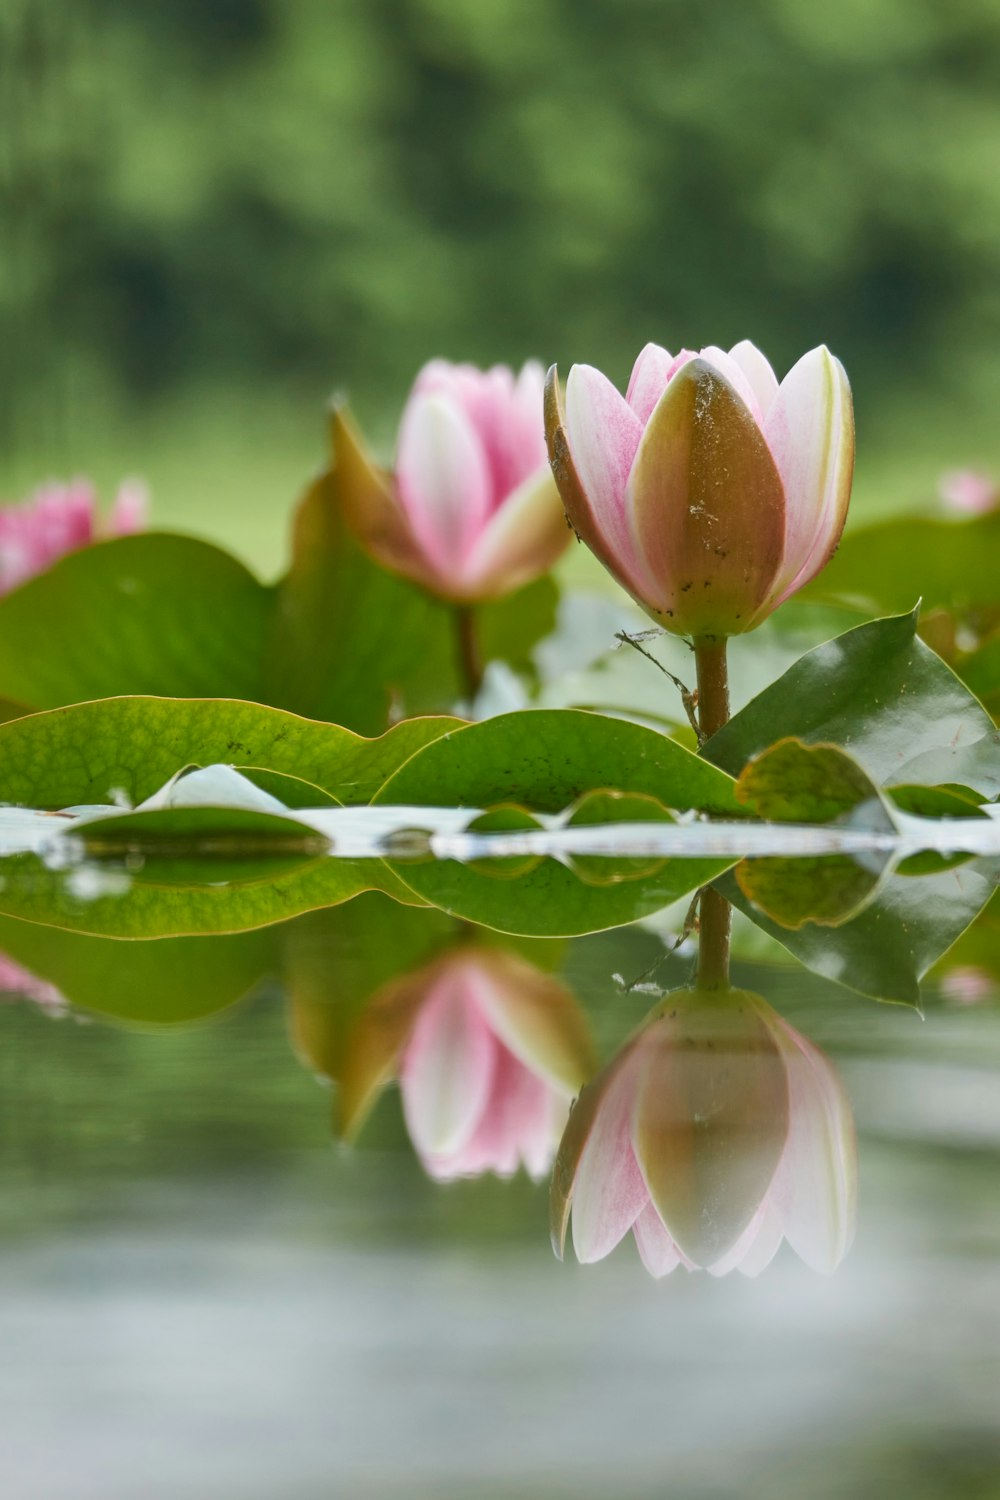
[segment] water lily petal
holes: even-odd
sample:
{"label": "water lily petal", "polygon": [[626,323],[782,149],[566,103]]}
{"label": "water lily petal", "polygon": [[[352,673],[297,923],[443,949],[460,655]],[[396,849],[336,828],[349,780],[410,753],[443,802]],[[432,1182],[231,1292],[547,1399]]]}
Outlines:
{"label": "water lily petal", "polygon": [[325,487],[333,504],[338,503],[349,526],[363,546],[383,565],[429,588],[436,589],[439,582],[438,573],[424,554],[402,508],[392,479],[376,465],[366,450],[346,410],[340,406],[334,406],[331,426],[336,470],[315,482]]}
{"label": "water lily petal", "polygon": [[551,1163],[558,1135],[553,1133],[553,1116],[550,1107],[550,1090],[501,1045],[497,1050],[492,1089],[473,1137],[456,1155],[452,1163],[452,1176],[474,1176],[490,1170],[500,1177],[511,1177],[523,1162],[536,1180],[545,1175]]}
{"label": "water lily petal", "polygon": [[788,1131],[788,1097],[783,1058],[770,1031],[742,991],[720,994],[672,996],[664,1013],[646,1028],[640,1043],[644,1064],[635,1112],[634,1146],[650,1197],[677,1247],[696,1265],[712,1266],[737,1244],[761,1208],[782,1155]]}
{"label": "water lily petal", "polygon": [[551,370],[546,388],[546,427],[552,466],[567,515],[575,531],[622,584],[632,592],[648,587],[644,571],[626,515],[625,500],[629,473],[642,435],[642,424],[615,387],[598,370],[578,364],[571,369],[566,390],[566,417],[562,417],[556,373]]}
{"label": "water lily petal", "polygon": [[650,1198],[632,1148],[632,1116],[637,1079],[636,1056],[633,1051],[614,1072],[603,1095],[576,1169],[572,1198],[572,1234],[575,1253],[581,1263],[591,1263],[605,1257],[626,1234]]}
{"label": "water lily petal", "polygon": [[676,1269],[682,1262],[681,1254],[670,1236],[652,1203],[648,1202],[632,1226],[638,1252],[645,1268],[653,1277],[659,1279]]}
{"label": "water lily petal", "polygon": [[773,1258],[780,1246],[783,1236],[781,1217],[771,1204],[769,1194],[742,1236],[727,1253],[707,1268],[710,1274],[716,1277],[722,1277],[736,1270],[749,1277],[754,1278],[763,1271]]}
{"label": "water lily petal", "polygon": [[803,356],[783,380],[765,418],[764,433],[780,473],[786,496],[786,529],[783,562],[772,593],[779,603],[817,574],[833,554],[842,532],[849,503],[854,460],[854,423],[850,388],[842,364],[822,345]]}
{"label": "water lily petal", "polygon": [[465,970],[465,981],[496,1037],[530,1070],[568,1098],[574,1095],[593,1071],[593,1052],[585,1020],[573,995],[557,979],[507,951],[480,947],[470,953]]}
{"label": "water lily petal", "polygon": [[780,1248],[784,1235],[782,1219],[776,1210],[769,1203],[766,1207],[756,1234],[738,1262],[737,1268],[742,1275],[752,1279],[762,1273],[772,1261]]}
{"label": "water lily petal", "polygon": [[664,391],[670,377],[674,372],[675,359],[668,351],[654,343],[648,343],[640,353],[633,368],[625,399],[639,420],[644,426]]}
{"label": "water lily petal", "polygon": [[780,1212],[786,1238],[805,1263],[818,1271],[833,1272],[849,1249],[855,1229],[857,1182],[857,1146],[852,1112],[847,1095],[832,1064],[805,1038],[783,1023],[777,1038],[785,1058],[789,1088],[790,1113],[787,1145],[775,1178],[772,1199]]}
{"label": "water lily petal", "polygon": [[444,578],[459,566],[478,537],[492,509],[493,485],[483,444],[461,407],[445,394],[419,392],[412,395],[402,418],[396,469],[399,500],[422,552]]}
{"label": "water lily petal", "polygon": [[729,352],[730,358],[739,366],[753,390],[761,416],[765,417],[778,391],[779,384],[771,364],[759,349],[750,340],[743,340],[732,347]]}
{"label": "water lily petal", "polygon": [[459,597],[463,588],[471,599],[483,600],[512,592],[550,568],[570,543],[572,537],[549,465],[545,464],[519,486],[489,518],[455,575],[453,595]]}
{"label": "water lily petal", "polygon": [[480,1121],[492,1089],[498,1046],[478,1007],[468,1001],[460,982],[445,971],[430,991],[418,1015],[400,1064],[400,1083],[404,1113],[411,1139],[425,1161],[452,1155],[468,1143]]}
{"label": "water lily petal", "polygon": [[698,358],[712,366],[727,382],[737,394],[759,425],[762,420],[762,411],[755,384],[746,373],[742,361],[735,358],[732,353],[726,351],[717,346],[707,346],[699,351]]}
{"label": "water lily petal", "polygon": [[673,377],[649,421],[637,451],[628,484],[627,509],[636,553],[642,557],[649,582],[646,598],[633,590],[636,598],[670,630],[680,634],[718,636],[737,634],[748,628],[761,603],[768,598],[781,563],[785,529],[785,493],[771,453],[746,403],[714,366],[699,358],[687,362]]}

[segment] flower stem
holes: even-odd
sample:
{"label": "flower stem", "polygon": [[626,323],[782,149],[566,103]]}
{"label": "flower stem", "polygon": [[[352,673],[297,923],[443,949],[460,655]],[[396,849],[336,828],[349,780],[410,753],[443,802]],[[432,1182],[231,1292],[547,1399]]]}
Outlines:
{"label": "flower stem", "polygon": [[468,704],[473,703],[483,682],[484,669],[479,644],[473,607],[469,605],[455,605],[454,610],[457,658],[460,677]]}
{"label": "flower stem", "polygon": [[697,986],[699,990],[723,990],[729,988],[729,961],[731,930],[731,911],[729,901],[711,886],[701,888],[699,899],[699,940]]}
{"label": "flower stem", "polygon": [[[711,886],[704,886],[699,894],[699,946],[697,984],[701,990],[723,990],[728,988],[731,929],[731,909],[727,900]],[[729,698],[726,637],[695,639],[694,646],[697,670],[699,739],[703,743],[729,721]]]}
{"label": "flower stem", "polygon": [[698,703],[698,719],[701,741],[708,739],[729,720],[729,695],[726,638],[702,637],[694,641],[697,675]]}

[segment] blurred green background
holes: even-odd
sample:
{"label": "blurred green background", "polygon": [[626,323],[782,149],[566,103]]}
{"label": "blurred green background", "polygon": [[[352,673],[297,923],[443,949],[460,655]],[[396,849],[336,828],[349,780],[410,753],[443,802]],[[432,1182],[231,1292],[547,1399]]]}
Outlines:
{"label": "blurred green background", "polygon": [[334,388],[349,388],[365,424],[390,452],[396,412],[416,368],[432,354],[477,360],[588,360],[622,381],[638,348],[650,337],[673,347],[753,337],[783,371],[805,348],[824,340],[845,360],[856,391],[860,444],[855,516],[932,501],[939,470],[958,465],[998,466],[1000,386],[1000,4],[988,0],[843,0],[835,7],[798,0],[627,0],[61,0],[5,0],[0,10],[0,496],[9,500],[44,477],[90,471],[108,488],[128,471],[150,478],[157,519],[223,538],[266,567],[277,567],[289,501],[325,451],[323,403]]}

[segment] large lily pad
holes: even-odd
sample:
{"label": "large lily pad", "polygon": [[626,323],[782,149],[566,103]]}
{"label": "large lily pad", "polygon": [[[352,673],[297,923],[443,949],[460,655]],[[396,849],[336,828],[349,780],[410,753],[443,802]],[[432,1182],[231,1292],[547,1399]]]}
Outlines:
{"label": "large lily pad", "polygon": [[[459,730],[441,739],[434,755],[430,745],[387,781],[376,802],[431,806],[444,800],[467,806],[487,807],[512,801],[537,812],[557,812],[602,788],[649,797],[672,809],[705,808],[734,817],[741,814],[730,779],[672,741],[639,725],[573,710],[538,710],[506,715]],[[650,914],[713,878],[728,860],[666,860],[642,877],[597,885],[556,861],[546,858],[514,879],[500,879],[483,868],[451,861],[399,864],[394,869],[413,890],[446,911],[503,931],[539,935],[567,935],[606,928]]]}
{"label": "large lily pad", "polygon": [[959,608],[996,601],[998,592],[996,560],[1000,552],[1000,511],[962,521],[921,517],[900,517],[848,531],[835,557],[805,591],[807,597],[846,604],[877,614],[906,610],[921,595],[925,608]]}
{"label": "large lily pad", "polygon": [[72,554],[0,600],[0,695],[40,709],[121,694],[144,694],[254,698],[260,697],[261,667],[271,612],[271,594],[240,562],[214,546],[189,538],[163,534],[148,534],[109,541]]}
{"label": "large lily pad", "polygon": [[840,926],[823,926],[811,921],[792,931],[767,917],[751,903],[732,874],[725,875],[716,883],[725,896],[808,968],[854,991],[878,999],[913,1005],[919,1004],[921,978],[970,924],[988,900],[995,884],[990,870],[974,863],[944,872],[912,877],[894,875],[881,886],[875,899],[858,915]]}
{"label": "large lily pad", "polygon": [[238,933],[275,924],[302,913],[340,904],[369,889],[389,890],[399,901],[422,903],[380,860],[355,861],[324,856],[250,861],[242,868],[234,862],[217,869],[209,859],[194,867],[187,861],[145,859],[139,864],[105,860],[70,869],[54,869],[35,854],[22,854],[5,859],[0,894],[0,913],[45,926],[101,936],[131,939]]}
{"label": "large lily pad", "polygon": [[81,704],[0,724],[0,801],[51,809],[119,800],[134,806],[151,796],[185,765],[222,763],[279,772],[312,783],[344,804],[367,803],[388,777],[414,753],[462,722],[444,717],[408,720],[372,740],[335,725],[317,722],[253,703],[212,699],[177,700],[135,696]]}
{"label": "large lily pad", "polygon": [[167,939],[161,943],[125,944],[69,931],[60,931],[0,916],[0,950],[34,974],[53,983],[69,1002],[99,1016],[152,1025],[183,1024],[213,1014],[235,1003],[278,969],[278,946],[270,930],[228,937]]}
{"label": "large lily pad", "polygon": [[[229,554],[194,538],[154,533],[108,541],[76,552],[0,600],[0,720],[21,705],[31,711],[121,695],[233,697],[261,702],[344,725],[362,734],[378,734],[395,716],[448,708],[463,696],[456,665],[454,612],[413,585],[382,570],[363,553],[342,526],[334,477],[327,472],[310,486],[294,518],[292,566],[277,586],[265,585]],[[479,637],[484,657],[522,666],[555,619],[556,585],[544,578],[514,596],[479,610]]]}
{"label": "large lily pad", "polygon": [[951,670],[916,634],[916,611],[864,624],[807,653],[776,682],[759,694],[702,748],[704,757],[736,776],[750,759],[780,739],[794,736],[809,743],[830,742],[845,747],[876,783],[962,784],[991,799],[1000,794],[1000,736],[983,708]]}
{"label": "large lily pad", "polygon": [[439,738],[435,750],[428,746],[390,778],[375,797],[375,802],[405,805],[450,805],[487,807],[511,801],[538,812],[561,812],[589,792],[605,788],[656,797],[664,806],[678,811],[693,808],[727,816],[741,816],[731,778],[673,741],[652,730],[626,721],[577,710],[526,710],[471,724]]}

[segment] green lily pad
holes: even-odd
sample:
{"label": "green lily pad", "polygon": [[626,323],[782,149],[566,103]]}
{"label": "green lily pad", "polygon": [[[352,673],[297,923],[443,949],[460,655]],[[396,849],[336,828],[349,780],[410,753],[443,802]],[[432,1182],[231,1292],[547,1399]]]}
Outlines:
{"label": "green lily pad", "polygon": [[878,790],[854,759],[835,745],[807,745],[797,738],[787,738],[765,750],[746,765],[737,780],[736,797],[759,817],[769,820],[822,824],[842,816],[861,804],[880,797]]}
{"label": "green lily pad", "polygon": [[809,969],[852,990],[876,999],[918,1005],[921,978],[971,923],[992,894],[994,880],[990,870],[978,861],[953,870],[918,877],[892,876],[881,887],[875,899],[858,915],[840,926],[822,926],[809,919],[795,931],[783,926],[754,907],[732,874],[725,874],[716,884],[726,897]]}
{"label": "green lily pad", "polygon": [[916,611],[862,625],[807,653],[776,682],[759,694],[701,749],[706,759],[735,775],[754,757],[782,738],[795,737],[810,743],[830,742],[848,750],[875,783],[963,783],[991,799],[1000,794],[1000,736],[982,707],[951,669],[916,636]]}
{"label": "green lily pad", "polygon": [[125,944],[105,938],[52,929],[0,915],[0,950],[37,976],[52,982],[70,1003],[96,1015],[137,1024],[160,1026],[190,1023],[230,1007],[278,970],[278,947],[271,931],[258,931],[236,936],[168,939],[158,943]]}
{"label": "green lily pad", "polygon": [[885,614],[909,609],[915,597],[921,596],[926,610],[937,607],[959,608],[996,601],[998,593],[996,559],[1000,552],[1000,513],[996,512],[964,521],[909,516],[886,520],[876,525],[849,530],[832,561],[803,592],[806,598],[851,605],[868,613]]}
{"label": "green lily pad", "polygon": [[260,696],[261,666],[270,619],[271,594],[241,563],[220,549],[192,538],[152,533],[104,542],[72,554],[0,600],[0,695],[41,709],[123,694],[256,698]]}
{"label": "green lily pad", "polygon": [[278,923],[308,911],[338,905],[367,890],[383,890],[409,905],[424,902],[380,860],[355,861],[327,856],[236,862],[226,870],[208,861],[142,859],[134,869],[126,863],[103,860],[67,870],[54,869],[36,855],[24,854],[5,858],[0,896],[0,914],[51,927],[115,938],[143,939],[243,932]]}
{"label": "green lily pad", "polygon": [[[486,808],[510,801],[540,812],[557,812],[579,801],[583,794],[614,787],[616,792],[655,798],[664,808],[706,808],[735,817],[740,812],[731,780],[679,745],[646,728],[624,721],[572,710],[535,710],[505,715],[455,731],[418,754],[384,785],[375,802],[430,806],[443,801]],[[546,858],[516,879],[498,880],[479,867],[448,861],[393,865],[400,877],[417,893],[446,911],[506,932],[533,935],[568,935],[620,925],[665,906],[714,877],[730,861],[674,860],[660,862],[650,875],[599,886],[585,883],[571,868]]]}
{"label": "green lily pad", "polygon": [[0,725],[0,801],[51,809],[124,800],[134,805],[153,795],[179,770],[188,765],[226,764],[276,772],[312,783],[345,805],[367,803],[386,779],[414,753],[462,722],[448,718],[425,718],[405,721],[376,739],[366,739],[336,725],[316,722],[258,704],[222,699],[179,700],[139,697],[104,700],[54,710]]}
{"label": "green lily pad", "polygon": [[479,806],[484,808],[510,801],[539,812],[562,812],[586,793],[607,788],[654,797],[665,807],[680,810],[695,808],[725,816],[741,816],[731,778],[662,734],[627,721],[576,710],[524,710],[468,725],[439,737],[435,748],[429,745],[391,777],[372,800],[382,804]]}

